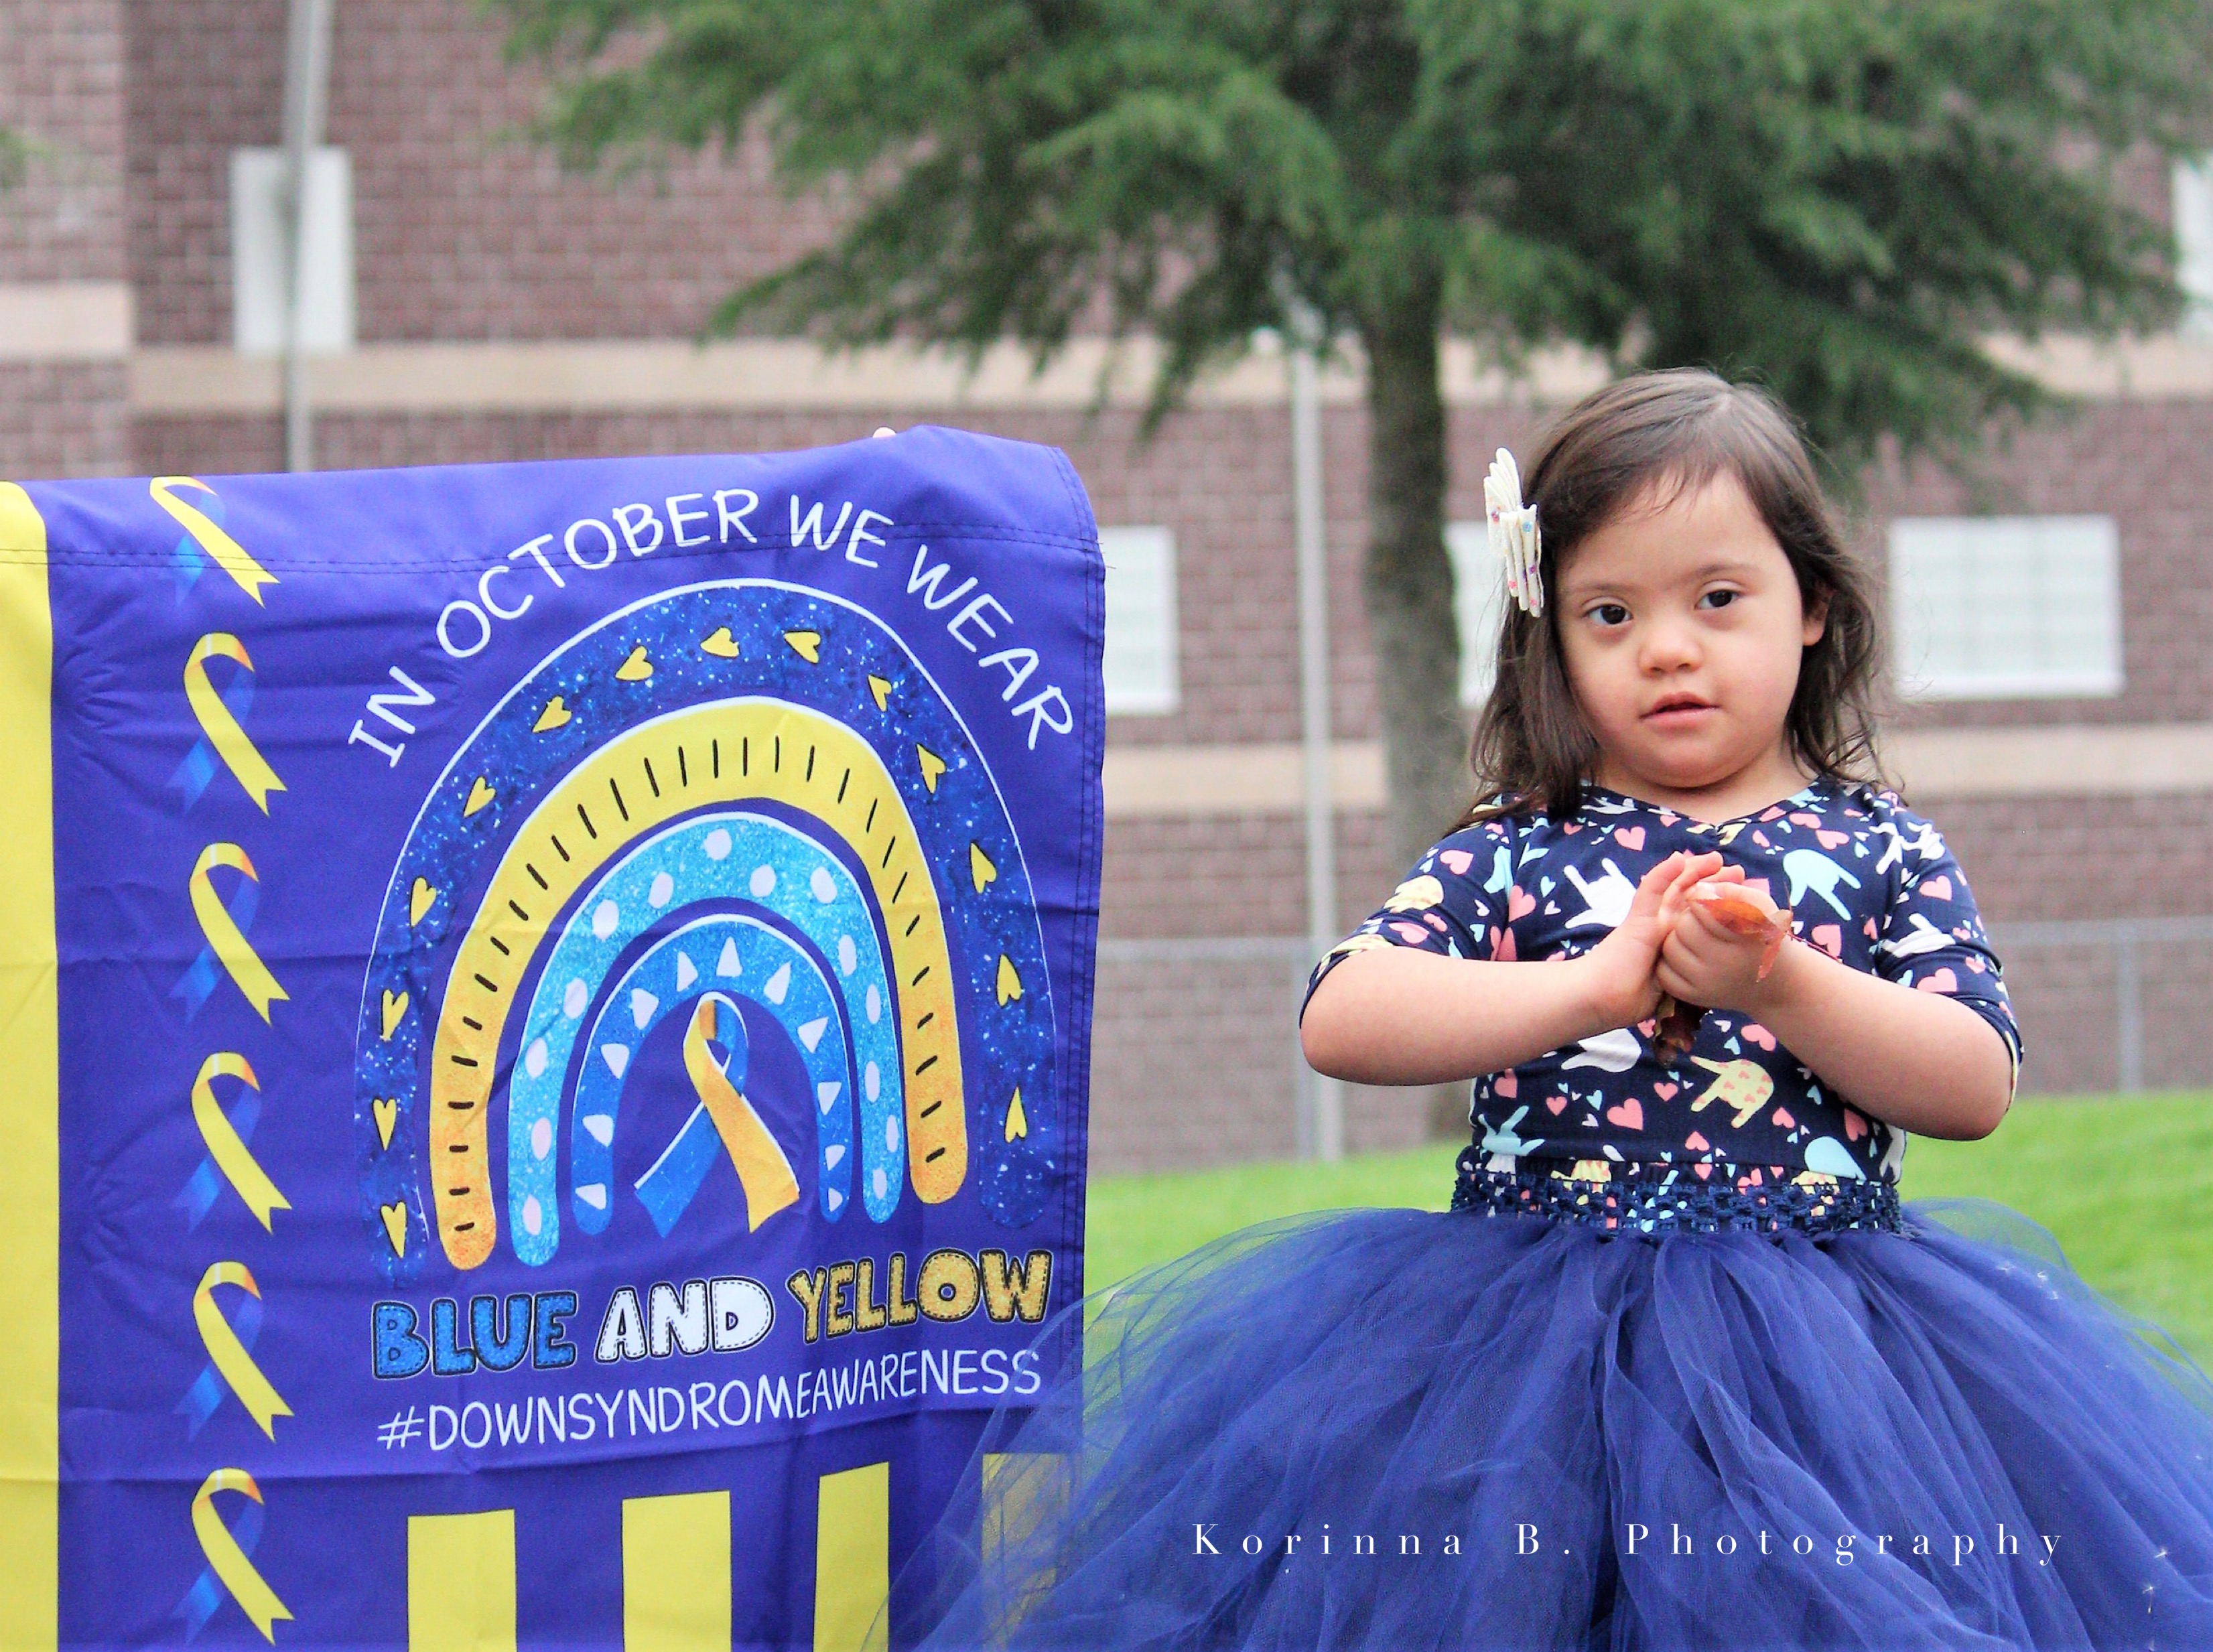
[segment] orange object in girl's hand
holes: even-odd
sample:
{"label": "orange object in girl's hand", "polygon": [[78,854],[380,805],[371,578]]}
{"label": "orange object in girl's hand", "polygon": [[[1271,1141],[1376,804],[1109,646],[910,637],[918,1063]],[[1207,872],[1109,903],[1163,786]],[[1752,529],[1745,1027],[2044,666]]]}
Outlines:
{"label": "orange object in girl's hand", "polygon": [[[1765,981],[1793,928],[1791,910],[1777,907],[1765,891],[1733,879],[1704,879],[1688,891],[1688,899],[1699,904],[1729,932],[1746,938],[1765,937],[1756,978]],[[1671,995],[1662,994],[1655,1010],[1655,1054],[1665,1064],[1671,1064],[1687,1053],[1694,1041],[1703,1008],[1679,1003]]]}

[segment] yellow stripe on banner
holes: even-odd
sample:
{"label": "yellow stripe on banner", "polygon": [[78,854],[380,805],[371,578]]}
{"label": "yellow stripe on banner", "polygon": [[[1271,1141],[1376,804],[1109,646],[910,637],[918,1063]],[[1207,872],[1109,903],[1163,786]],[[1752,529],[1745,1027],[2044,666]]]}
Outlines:
{"label": "yellow stripe on banner", "polygon": [[52,644],[45,525],[26,491],[0,482],[0,771],[8,780],[0,827],[0,1073],[6,1074],[11,1141],[0,1181],[0,1647],[52,1649],[58,1640],[58,1055],[50,717]]}
{"label": "yellow stripe on banner", "polygon": [[820,1477],[819,1484],[814,1652],[885,1652],[887,1639],[878,1619],[888,1597],[888,1462],[879,1462]]}
{"label": "yellow stripe on banner", "polygon": [[412,1516],[409,1521],[408,1545],[409,1646],[412,1652],[513,1652],[516,1645],[514,1510],[505,1509],[465,1515]]}
{"label": "yellow stripe on banner", "polygon": [[725,1491],[626,1498],[623,1503],[624,1635],[625,1652],[729,1652],[732,1645],[731,1497]]}
{"label": "yellow stripe on banner", "polygon": [[[1065,1511],[1070,1492],[1068,1455],[1046,1453],[985,1453],[982,1461],[981,1554],[985,1572],[997,1574],[992,1580],[996,1597],[1004,1601],[1005,1618],[996,1627],[1001,1637],[1010,1631],[1055,1582],[1057,1573],[1048,1556],[1022,1551],[1042,1522],[1058,1520]],[[1006,1576],[1009,1569],[1031,1572],[1018,1579]]]}

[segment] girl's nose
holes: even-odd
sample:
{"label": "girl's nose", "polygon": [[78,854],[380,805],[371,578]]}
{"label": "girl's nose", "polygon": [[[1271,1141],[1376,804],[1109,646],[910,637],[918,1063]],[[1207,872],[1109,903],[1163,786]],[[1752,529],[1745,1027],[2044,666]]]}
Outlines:
{"label": "girl's nose", "polygon": [[1654,622],[1646,628],[1640,649],[1643,665],[1648,671],[1665,672],[1698,664],[1701,659],[1698,640],[1690,627],[1665,619]]}

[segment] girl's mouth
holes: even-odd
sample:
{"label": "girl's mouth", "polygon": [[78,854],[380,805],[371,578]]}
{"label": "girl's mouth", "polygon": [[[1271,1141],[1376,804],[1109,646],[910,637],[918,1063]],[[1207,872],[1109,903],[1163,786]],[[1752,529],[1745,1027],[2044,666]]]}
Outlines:
{"label": "girl's mouth", "polygon": [[1706,703],[1688,699],[1673,699],[1646,714],[1643,720],[1665,728],[1688,727],[1717,709]]}

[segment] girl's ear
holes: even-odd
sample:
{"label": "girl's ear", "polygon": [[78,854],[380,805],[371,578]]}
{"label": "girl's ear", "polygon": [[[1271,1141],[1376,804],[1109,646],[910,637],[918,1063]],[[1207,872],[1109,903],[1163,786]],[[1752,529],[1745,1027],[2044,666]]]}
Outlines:
{"label": "girl's ear", "polygon": [[1820,640],[1826,631],[1826,622],[1830,602],[1830,594],[1825,591],[1812,602],[1805,606],[1801,634],[1802,645],[1809,647]]}

